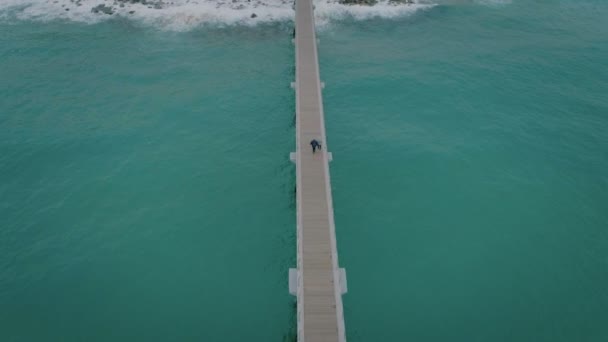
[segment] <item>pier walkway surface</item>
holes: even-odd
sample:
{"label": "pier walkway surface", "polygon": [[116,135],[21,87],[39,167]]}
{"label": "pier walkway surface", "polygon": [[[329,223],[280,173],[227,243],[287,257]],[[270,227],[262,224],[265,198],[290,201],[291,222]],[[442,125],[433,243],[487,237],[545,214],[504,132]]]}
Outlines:
{"label": "pier walkway surface", "polygon": [[[292,84],[296,93],[296,152],[291,154],[291,159],[296,165],[297,191],[297,269],[289,269],[290,292],[297,296],[298,342],[345,342],[345,330],[343,314],[342,294],[347,292],[345,270],[339,268],[336,240],[329,167],[333,155],[327,151],[326,136],[321,90],[323,85],[320,81],[316,37],[314,21],[314,9],[312,0],[296,0],[295,6],[296,14],[295,36],[294,40],[296,52],[296,80]],[[322,149],[313,154],[310,143],[315,138],[323,143]]]}

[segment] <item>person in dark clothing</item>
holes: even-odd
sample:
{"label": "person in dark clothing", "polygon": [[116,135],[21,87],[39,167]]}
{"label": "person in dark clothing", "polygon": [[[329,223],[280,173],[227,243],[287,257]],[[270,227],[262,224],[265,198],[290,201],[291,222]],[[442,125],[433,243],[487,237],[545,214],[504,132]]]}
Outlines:
{"label": "person in dark clothing", "polygon": [[321,149],[321,143],[315,139],[314,139],[309,143],[311,144],[313,153],[315,153],[316,149]]}

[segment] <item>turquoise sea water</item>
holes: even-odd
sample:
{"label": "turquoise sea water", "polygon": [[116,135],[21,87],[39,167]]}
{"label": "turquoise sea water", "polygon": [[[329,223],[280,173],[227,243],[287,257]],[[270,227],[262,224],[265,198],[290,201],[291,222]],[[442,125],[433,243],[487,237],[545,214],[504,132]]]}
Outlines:
{"label": "turquoise sea water", "polygon": [[[61,18],[48,21],[23,17],[13,8],[0,22],[0,341],[291,341],[295,338],[294,299],[287,292],[287,269],[295,265],[294,169],[287,158],[294,145],[293,50],[289,20],[256,25],[204,25],[175,33],[156,23],[121,18],[93,24]],[[349,292],[344,298],[347,339],[353,341],[607,341],[608,337],[608,61],[608,5],[602,1],[473,2],[462,5],[441,5],[406,16],[365,19],[340,15],[322,26],[319,47],[329,145],[334,157],[331,167],[340,263],[348,272]]]}

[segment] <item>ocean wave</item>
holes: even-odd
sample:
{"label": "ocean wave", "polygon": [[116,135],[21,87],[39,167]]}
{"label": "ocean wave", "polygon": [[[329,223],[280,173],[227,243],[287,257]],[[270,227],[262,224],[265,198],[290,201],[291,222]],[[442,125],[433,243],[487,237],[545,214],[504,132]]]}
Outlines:
{"label": "ocean wave", "polygon": [[[177,31],[185,31],[205,25],[222,26],[244,25],[249,26],[266,23],[292,21],[294,17],[293,1],[285,0],[121,0],[0,0],[0,18],[9,19],[47,21],[60,19],[88,23],[96,23],[114,18],[126,18],[163,29]],[[317,26],[325,26],[333,21],[351,18],[362,20],[373,18],[392,18],[410,15],[420,10],[429,8],[434,5],[420,0],[410,4],[404,3],[393,3],[386,0],[379,0],[374,6],[362,5],[345,5],[336,0],[315,0]]]}

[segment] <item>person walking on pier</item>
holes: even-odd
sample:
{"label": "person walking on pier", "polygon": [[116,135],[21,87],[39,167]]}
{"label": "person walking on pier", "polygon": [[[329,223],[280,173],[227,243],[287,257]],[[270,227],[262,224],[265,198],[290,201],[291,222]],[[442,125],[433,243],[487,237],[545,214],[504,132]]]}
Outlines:
{"label": "person walking on pier", "polygon": [[310,143],[312,147],[312,149],[313,155],[318,147],[319,150],[320,148],[321,150],[321,143],[315,139],[313,139]]}

